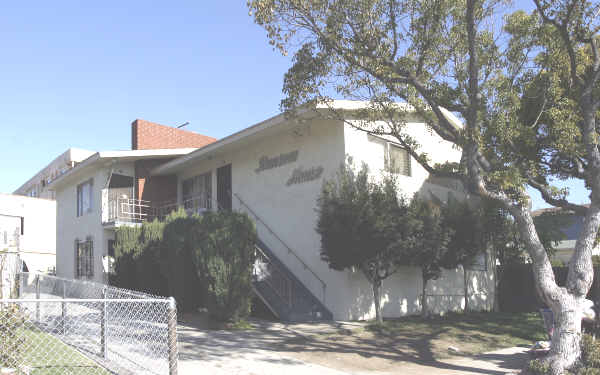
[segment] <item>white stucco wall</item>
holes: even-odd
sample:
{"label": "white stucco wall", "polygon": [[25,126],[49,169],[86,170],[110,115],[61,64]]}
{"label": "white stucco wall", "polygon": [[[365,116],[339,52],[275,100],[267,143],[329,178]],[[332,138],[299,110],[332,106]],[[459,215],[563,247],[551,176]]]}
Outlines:
{"label": "white stucco wall", "polygon": [[[383,316],[392,317],[419,312],[421,307],[420,298],[422,291],[422,283],[420,269],[405,267],[399,272],[383,282],[382,299]],[[373,137],[346,124],[345,135],[346,154],[352,158],[356,167],[366,162],[375,179],[384,173],[384,153],[385,141],[394,141],[393,137]],[[436,314],[450,310],[461,310],[464,306],[464,275],[462,267],[452,270],[443,270],[442,278],[428,282],[427,292],[429,309]],[[450,189],[430,182],[428,172],[412,158],[411,161],[411,176],[398,175],[397,180],[402,194],[409,200],[416,194],[427,200],[432,195],[445,202],[450,194],[459,199],[469,199],[460,188],[460,184],[456,186],[459,190]],[[459,161],[462,153],[450,143],[429,132],[424,123],[408,122],[405,129],[406,133],[418,141],[421,147],[419,151],[428,154],[432,164]],[[486,259],[488,265],[485,271],[467,270],[467,279],[469,299],[469,308],[473,310],[489,310],[493,308],[494,288],[494,279],[493,264],[489,256]],[[374,314],[374,310],[369,313]]]}
{"label": "white stucco wall", "polygon": [[28,269],[33,272],[47,272],[53,269],[56,263],[56,202],[52,200],[15,195],[5,194],[0,194],[0,215],[8,219],[12,218],[12,221],[20,227],[20,218],[23,217],[23,233],[19,239],[19,243],[17,247],[21,254],[21,259],[26,262]]}
{"label": "white stucco wall", "polygon": [[[181,181],[212,170],[212,185],[213,201],[216,201],[216,168],[232,163],[232,189],[266,224],[295,253],[326,283],[325,292],[317,278],[310,273],[262,223],[256,223],[259,236],[288,268],[332,311],[335,319],[369,319],[375,316],[370,284],[360,272],[330,270],[325,262],[320,259],[320,238],[315,230],[317,218],[315,206],[324,179],[334,177],[346,154],[353,156],[357,162],[366,161],[375,173],[383,167],[383,151],[377,142],[370,142],[366,133],[356,131],[338,121],[326,120],[312,120],[308,124],[295,126],[282,126],[280,132],[266,135],[259,140],[242,145],[229,152],[216,152],[206,156],[178,174],[179,186],[179,197],[181,201]],[[419,269],[408,267],[384,282],[383,311],[385,317],[395,317],[420,312],[421,277]],[[445,272],[444,279],[430,283],[430,293],[452,293],[449,303],[442,298],[432,297],[431,305],[434,310],[452,308],[463,303],[460,297],[463,293],[463,274],[462,269]],[[426,183],[427,173],[413,161],[413,176],[399,179],[406,195],[411,197],[416,191],[427,192],[432,191],[440,195],[447,195],[448,189]],[[424,143],[424,150],[435,156],[436,161],[460,159],[460,153],[445,143],[431,140],[431,135],[419,126],[414,126],[414,135],[428,140]],[[256,173],[261,157],[274,157],[297,150],[298,154],[297,161]],[[315,180],[289,186],[285,185],[295,169],[300,167],[306,170],[312,167],[323,167],[323,175]],[[234,196],[233,201],[234,210],[247,211]],[[481,282],[473,281],[472,291],[481,289]],[[480,296],[472,299],[479,306]]]}
{"label": "white stucco wall", "polygon": [[[108,253],[108,239],[114,239],[114,229],[105,229],[102,224],[101,212],[102,208],[102,197],[101,190],[105,187],[112,168],[113,172],[134,177],[134,166],[132,162],[115,164],[111,166],[99,164],[94,168],[90,168],[74,177],[72,182],[56,189],[57,225],[57,240],[56,244],[57,252],[57,275],[66,278],[76,278],[75,270],[75,240],[85,240],[89,236],[93,239],[94,275],[90,280],[107,283],[107,275],[103,272],[102,257]],[[87,181],[93,177],[92,196],[92,207],[91,212],[85,213],[81,216],[77,217],[77,185]]]}

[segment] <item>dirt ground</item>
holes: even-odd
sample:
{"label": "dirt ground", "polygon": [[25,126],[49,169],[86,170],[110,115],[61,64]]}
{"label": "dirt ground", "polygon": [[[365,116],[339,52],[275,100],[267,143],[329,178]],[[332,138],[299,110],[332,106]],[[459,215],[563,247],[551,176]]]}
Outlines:
{"label": "dirt ground", "polygon": [[[332,322],[328,323],[288,324],[255,320],[251,322],[253,329],[240,331],[207,330],[211,325],[205,317],[185,316],[183,326],[200,330],[203,338],[185,345],[183,359],[194,356],[190,353],[197,351],[204,361],[220,361],[218,366],[225,366],[234,362],[227,357],[237,360],[247,358],[248,362],[237,365],[235,373],[243,374],[240,368],[257,366],[261,370],[247,374],[268,374],[283,370],[270,371],[268,367],[261,367],[261,358],[270,363],[289,360],[290,368],[300,370],[301,363],[314,365],[348,374],[417,374],[427,372],[434,374],[502,374],[520,369],[528,358],[523,349],[511,349],[506,352],[480,354],[485,346],[480,344],[494,338],[457,336],[455,332],[446,332],[443,328],[428,332],[416,331],[412,334],[388,336],[366,329],[363,323]],[[447,351],[450,346],[457,348],[459,353]]]}

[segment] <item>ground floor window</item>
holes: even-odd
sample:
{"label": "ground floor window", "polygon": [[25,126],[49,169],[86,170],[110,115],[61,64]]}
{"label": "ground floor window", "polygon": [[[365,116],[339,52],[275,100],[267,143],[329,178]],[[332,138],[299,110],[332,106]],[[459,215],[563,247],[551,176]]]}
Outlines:
{"label": "ground floor window", "polygon": [[86,277],[88,278],[93,277],[94,273],[93,260],[93,240],[89,237],[84,240],[75,240],[76,274],[78,278],[82,277]]}

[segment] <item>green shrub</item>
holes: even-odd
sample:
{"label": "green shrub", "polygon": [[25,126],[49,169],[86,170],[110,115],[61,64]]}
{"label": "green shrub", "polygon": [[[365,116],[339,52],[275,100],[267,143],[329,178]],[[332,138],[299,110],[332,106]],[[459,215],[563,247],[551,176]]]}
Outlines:
{"label": "green shrub", "polygon": [[529,362],[526,371],[527,369],[527,374],[534,375],[543,375],[550,374],[550,369],[549,365],[541,360],[536,359]]}
{"label": "green shrub", "polygon": [[168,215],[165,221],[144,222],[140,227],[121,227],[117,229],[115,245],[115,272],[110,278],[110,283],[119,287],[136,290],[163,296],[173,296],[176,300],[181,311],[189,311],[195,309],[199,304],[199,295],[194,289],[199,283],[194,266],[189,231],[193,223],[200,221],[197,216],[188,217],[184,210],[180,209]]}
{"label": "green shrub", "polygon": [[238,321],[247,317],[250,312],[252,296],[252,271],[255,258],[254,247],[256,240],[256,232],[252,221],[244,214],[230,212],[206,213],[192,231],[194,235],[196,265],[199,278],[206,294],[208,311],[213,318],[223,321]]}
{"label": "green shrub", "polygon": [[[581,366],[574,372],[578,375],[600,375],[600,341],[596,341],[591,335],[584,334],[581,343]],[[549,366],[542,360],[533,360],[528,363],[527,374],[536,375],[543,375],[550,374]]]}
{"label": "green shrub", "polygon": [[581,351],[582,349],[582,360],[584,367],[600,369],[600,341],[595,340],[591,335],[584,334],[582,340]]}
{"label": "green shrub", "polygon": [[198,215],[190,216],[186,215],[182,208],[181,210],[172,213],[166,218],[163,230],[162,241],[160,245],[160,267],[161,273],[166,279],[168,286],[168,295],[174,297],[178,303],[178,308],[184,311],[192,311],[196,309],[203,300],[202,293],[198,293],[200,282],[196,270],[194,256],[194,238],[193,229],[198,227],[201,219]]}
{"label": "green shrub", "polygon": [[578,370],[577,375],[600,375],[600,369],[596,368],[584,367]]}

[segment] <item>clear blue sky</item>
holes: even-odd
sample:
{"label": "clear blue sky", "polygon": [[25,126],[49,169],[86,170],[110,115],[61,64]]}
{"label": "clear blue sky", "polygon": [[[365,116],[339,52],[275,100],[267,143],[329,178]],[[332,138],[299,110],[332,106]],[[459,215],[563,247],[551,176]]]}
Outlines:
{"label": "clear blue sky", "polygon": [[[189,121],[187,129],[220,138],[278,113],[283,75],[291,63],[291,59],[283,57],[269,46],[264,30],[254,24],[243,1],[106,1],[101,2],[65,1],[3,2],[0,14],[0,155],[2,173],[0,192],[12,192],[51,160],[71,146],[95,150],[130,149],[130,124],[136,117],[173,126]],[[580,202],[588,199],[582,186],[575,186],[574,194]],[[542,206],[537,198],[535,207]]]}

